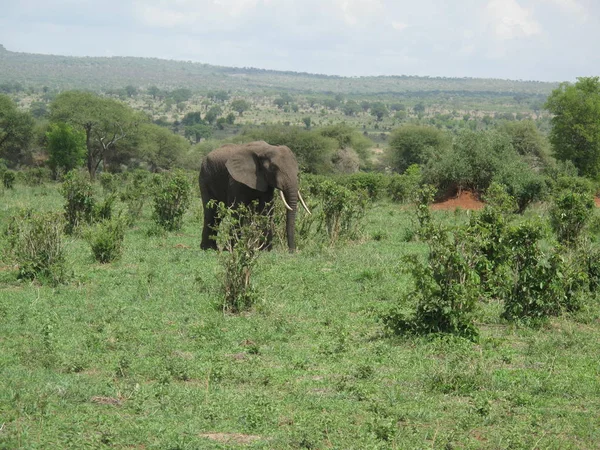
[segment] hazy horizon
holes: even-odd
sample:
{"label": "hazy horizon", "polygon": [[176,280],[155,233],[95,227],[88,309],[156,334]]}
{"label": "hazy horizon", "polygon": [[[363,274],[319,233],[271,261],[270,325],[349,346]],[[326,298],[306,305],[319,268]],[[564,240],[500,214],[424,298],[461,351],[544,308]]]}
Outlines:
{"label": "hazy horizon", "polygon": [[23,0],[6,6],[0,22],[0,42],[8,51],[83,57],[147,57],[179,61],[188,61],[228,67],[241,67],[349,77],[372,76],[419,76],[458,78],[487,78],[532,81],[574,81],[577,77],[600,75],[600,56],[594,47],[600,39],[600,3],[589,0],[464,0],[452,6],[440,0],[426,0],[416,3],[382,0],[228,0],[164,2],[160,0],[138,1]]}

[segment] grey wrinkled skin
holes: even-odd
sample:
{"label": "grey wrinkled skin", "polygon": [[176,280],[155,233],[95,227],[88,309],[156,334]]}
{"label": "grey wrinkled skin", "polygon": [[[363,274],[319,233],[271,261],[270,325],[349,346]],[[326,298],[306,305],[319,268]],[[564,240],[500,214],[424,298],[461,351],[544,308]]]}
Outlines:
{"label": "grey wrinkled skin", "polygon": [[[274,194],[276,188],[282,191],[288,204],[293,210],[287,210],[286,223],[287,242],[290,252],[295,251],[295,222],[298,200],[298,166],[295,156],[287,146],[272,146],[263,141],[244,144],[228,144],[209,153],[202,162],[200,171],[199,182],[204,212],[204,219],[201,249],[216,249],[216,243],[214,239],[217,222],[214,209],[206,205],[211,200],[224,203],[230,207],[240,204],[248,205],[257,199],[260,212],[271,213],[264,206],[273,200]],[[272,237],[270,231],[267,240],[267,248],[271,247]]]}

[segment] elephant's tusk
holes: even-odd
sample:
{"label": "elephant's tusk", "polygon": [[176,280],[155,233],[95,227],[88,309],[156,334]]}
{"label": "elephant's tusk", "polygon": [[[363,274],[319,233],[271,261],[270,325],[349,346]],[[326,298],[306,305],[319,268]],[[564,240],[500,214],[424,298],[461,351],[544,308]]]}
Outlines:
{"label": "elephant's tusk", "polygon": [[283,202],[285,206],[288,210],[293,211],[293,210],[288,204],[285,199],[285,197],[283,193],[284,192],[280,190],[280,195]]}
{"label": "elephant's tusk", "polygon": [[312,215],[311,211],[309,209],[305,203],[303,199],[299,190],[298,191],[298,196],[301,202],[301,203],[306,211],[309,215]]}

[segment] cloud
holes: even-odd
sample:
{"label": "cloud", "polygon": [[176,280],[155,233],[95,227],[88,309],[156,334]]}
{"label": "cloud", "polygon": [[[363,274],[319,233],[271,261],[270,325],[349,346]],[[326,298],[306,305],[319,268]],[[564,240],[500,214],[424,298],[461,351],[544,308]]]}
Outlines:
{"label": "cloud", "polygon": [[520,6],[516,0],[491,0],[487,6],[487,14],[495,36],[498,40],[508,40],[523,37],[528,37],[540,34],[543,31],[541,25],[534,19],[531,11]]}

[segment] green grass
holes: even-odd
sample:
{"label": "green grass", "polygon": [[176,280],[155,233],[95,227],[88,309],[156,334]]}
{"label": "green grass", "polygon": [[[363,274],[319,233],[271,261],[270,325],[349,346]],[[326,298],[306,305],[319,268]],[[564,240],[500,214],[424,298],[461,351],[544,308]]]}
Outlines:
{"label": "green grass", "polygon": [[[401,254],[424,251],[423,245],[404,239],[413,225],[409,209],[383,202],[375,205],[366,223],[363,240],[331,248],[306,246],[292,256],[283,249],[261,255],[254,278],[258,301],[252,312],[235,316],[221,313],[216,253],[199,250],[201,228],[196,212],[199,202],[197,198],[180,232],[149,238],[150,209],[147,205],[143,219],[126,233],[122,258],[113,264],[96,264],[83,238],[67,238],[68,261],[72,276],[69,283],[56,288],[17,280],[17,270],[7,261],[0,262],[0,448],[148,448],[173,449],[218,448],[481,448],[595,449],[600,441],[600,392],[598,354],[600,326],[597,304],[576,316],[553,319],[539,329],[512,327],[498,318],[501,304],[480,305],[481,338],[477,343],[450,337],[387,338],[376,316],[409,289],[410,280],[398,271]],[[0,195],[0,224],[18,207],[59,210],[63,203],[55,187],[27,188],[20,185]],[[467,213],[436,213],[436,219],[464,222]]]}

